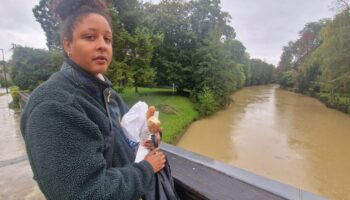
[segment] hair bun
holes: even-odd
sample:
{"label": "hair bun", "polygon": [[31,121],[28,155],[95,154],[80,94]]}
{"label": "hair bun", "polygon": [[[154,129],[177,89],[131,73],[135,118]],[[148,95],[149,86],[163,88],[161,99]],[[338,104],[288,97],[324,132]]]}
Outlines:
{"label": "hair bun", "polygon": [[53,10],[58,17],[63,21],[69,16],[73,14],[75,12],[80,8],[85,6],[88,7],[97,8],[101,9],[106,10],[108,9],[107,4],[100,0],[52,0],[52,6]]}

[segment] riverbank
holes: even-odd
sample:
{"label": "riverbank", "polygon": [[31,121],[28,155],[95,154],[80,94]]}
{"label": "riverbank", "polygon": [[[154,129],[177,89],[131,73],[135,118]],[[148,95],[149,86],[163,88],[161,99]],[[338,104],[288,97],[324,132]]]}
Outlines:
{"label": "riverbank", "polygon": [[282,89],[300,94],[306,95],[317,99],[328,107],[342,112],[348,114],[350,114],[350,94],[340,96],[342,95],[339,94],[331,95],[331,93],[321,92],[323,93],[306,93],[300,92],[297,90],[293,88],[289,88],[279,87]]}
{"label": "riverbank", "polygon": [[192,123],[176,146],[246,170],[320,195],[335,200],[350,199],[350,175],[348,171],[350,163],[347,157],[350,151],[348,143],[350,139],[350,115],[328,108],[321,102],[314,98],[280,89],[277,85],[246,87],[232,94],[233,103],[225,109],[221,110],[209,117],[200,119]]}
{"label": "riverbank", "polygon": [[173,95],[172,91],[171,89],[155,88],[139,88],[139,92],[135,94],[134,88],[126,88],[121,95],[130,108],[132,106],[139,101],[145,101],[149,105],[154,105],[160,113],[159,117],[162,124],[161,126],[163,130],[163,141],[171,144],[175,144],[189,125],[194,121],[198,119],[199,115],[195,108],[194,103],[189,100],[188,95],[185,94],[181,95]]}

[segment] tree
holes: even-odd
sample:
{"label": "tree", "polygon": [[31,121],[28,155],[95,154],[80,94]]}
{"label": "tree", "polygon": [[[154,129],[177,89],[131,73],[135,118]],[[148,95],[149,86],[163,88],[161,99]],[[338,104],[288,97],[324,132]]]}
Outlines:
{"label": "tree", "polygon": [[219,31],[219,35],[228,39],[235,39],[236,34],[233,28],[229,25],[231,17],[228,13],[221,10],[220,4],[220,0],[191,0],[189,3],[191,7],[190,19],[191,21],[191,26],[193,30],[198,36],[198,38],[204,38],[210,34],[212,30],[216,29]]}
{"label": "tree", "polygon": [[59,23],[57,19],[53,15],[53,11],[51,5],[50,7],[51,0],[40,0],[39,4],[34,7],[32,11],[36,19],[36,21],[40,23],[43,30],[45,32],[46,38],[47,43],[46,44],[49,49],[53,49],[53,50],[57,49],[61,49],[61,46],[59,32]]}
{"label": "tree", "polygon": [[108,0],[109,5],[112,11],[116,12],[117,13],[117,17],[121,24],[123,29],[124,29],[130,33],[134,33],[134,32],[140,24],[142,20],[142,15],[141,8],[142,4],[140,4],[138,0]]}
{"label": "tree", "polygon": [[250,60],[251,70],[251,77],[249,81],[250,83],[250,85],[262,85],[271,83],[273,80],[273,76],[274,66],[263,61],[259,59],[252,59]]}
{"label": "tree", "polygon": [[292,87],[296,84],[295,83],[296,78],[298,75],[295,69],[293,69],[283,72],[281,76],[280,76],[278,81],[281,86],[285,88],[294,88]]}
{"label": "tree", "polygon": [[[225,40],[225,45],[226,43],[229,53],[230,51],[230,56],[233,61],[237,64],[235,70],[237,70],[238,71],[234,74],[236,75],[240,75],[236,77],[238,88],[239,88],[246,84],[251,77],[251,70],[250,66],[249,55],[246,51],[246,49],[242,43],[239,41],[234,39],[232,40]],[[240,73],[244,72],[243,73],[243,74]]]}
{"label": "tree", "polygon": [[278,64],[277,69],[277,76],[279,77],[285,72],[293,68],[293,64],[295,59],[295,43],[291,41],[287,43],[289,44],[288,45],[283,47],[283,51]]}
{"label": "tree", "polygon": [[27,89],[32,90],[36,87],[41,83],[45,81],[50,77],[52,73],[57,72],[62,62],[62,56],[56,51],[48,51],[46,50],[29,48],[29,47],[16,46],[13,51],[12,60],[10,64],[12,67],[10,74],[14,84],[20,87],[20,89],[26,90]]}
{"label": "tree", "polygon": [[333,10],[338,10],[336,11],[341,12],[345,10],[349,10],[350,8],[350,1],[348,0],[334,0],[333,3]]}
{"label": "tree", "polygon": [[206,87],[213,92],[219,103],[219,105],[223,106],[227,105],[230,101],[230,96],[232,92],[239,88],[240,77],[244,75],[243,71],[239,69],[234,61],[230,57],[230,53],[223,42],[220,39],[219,35],[221,34],[220,31],[214,29],[210,35],[203,40],[203,45],[197,49],[194,58],[194,62],[195,70],[194,76],[195,84],[194,91],[200,92],[202,88]]}
{"label": "tree", "polygon": [[153,24],[153,33],[162,35],[162,43],[155,48],[152,61],[152,65],[156,70],[157,75],[156,78],[157,85],[169,86],[174,83],[179,91],[193,88],[193,81],[191,81],[193,76],[192,61],[193,54],[196,48],[196,36],[191,30],[191,26],[188,17],[190,10],[189,4],[182,0],[167,0],[162,2],[158,5],[148,5],[146,9],[146,13],[151,13],[151,20]]}
{"label": "tree", "polygon": [[350,50],[350,19],[349,10],[344,10],[344,11],[336,15],[334,19],[330,22],[326,26],[321,33],[322,44],[318,49],[320,56],[318,57],[322,58],[321,63],[322,79],[322,89],[329,91],[336,91],[342,93],[350,92],[350,58],[349,54]]}
{"label": "tree", "polygon": [[319,35],[321,30],[325,26],[328,21],[328,19],[323,19],[316,22],[307,23],[303,29],[299,32],[300,38],[294,43],[295,47],[294,53],[295,55],[295,66],[298,68],[303,62],[306,57],[307,57],[316,49],[321,45],[321,40]]}
{"label": "tree", "polygon": [[155,74],[153,69],[150,65],[153,51],[152,38],[151,34],[149,33],[147,29],[139,29],[135,31],[135,35],[133,39],[132,47],[132,51],[130,51],[129,58],[128,56],[126,62],[131,68],[131,72],[133,77],[135,92],[138,92],[138,87],[148,84],[152,84]]}

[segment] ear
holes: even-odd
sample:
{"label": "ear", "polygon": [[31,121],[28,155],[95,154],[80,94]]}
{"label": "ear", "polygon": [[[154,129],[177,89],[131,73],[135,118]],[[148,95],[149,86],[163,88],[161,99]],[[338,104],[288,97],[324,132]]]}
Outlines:
{"label": "ear", "polygon": [[71,52],[71,41],[67,38],[65,37],[63,40],[63,47],[66,54],[70,54],[68,53]]}

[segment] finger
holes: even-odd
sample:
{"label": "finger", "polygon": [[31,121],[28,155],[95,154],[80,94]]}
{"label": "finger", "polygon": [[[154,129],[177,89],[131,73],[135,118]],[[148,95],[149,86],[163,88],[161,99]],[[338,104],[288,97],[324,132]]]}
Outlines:
{"label": "finger", "polygon": [[154,155],[155,153],[156,152],[158,148],[155,148],[151,151]]}

